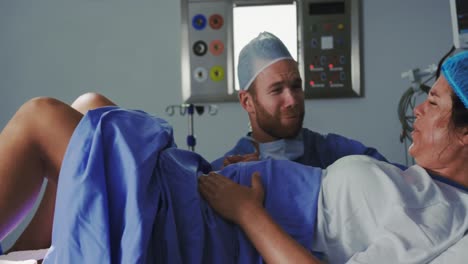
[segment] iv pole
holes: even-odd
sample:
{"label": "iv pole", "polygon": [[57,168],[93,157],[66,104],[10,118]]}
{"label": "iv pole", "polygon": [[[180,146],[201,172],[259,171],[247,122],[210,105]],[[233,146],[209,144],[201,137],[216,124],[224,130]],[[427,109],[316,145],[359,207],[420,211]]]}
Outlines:
{"label": "iv pole", "polygon": [[218,109],[216,105],[207,105],[185,104],[181,104],[179,105],[170,105],[166,107],[166,112],[169,116],[173,116],[175,112],[175,109],[179,109],[180,116],[183,116],[187,114],[188,120],[188,134],[186,138],[186,142],[189,150],[191,151],[195,151],[196,142],[196,138],[194,132],[194,117],[195,111],[198,115],[202,115],[205,111],[207,109],[208,114],[212,116],[217,114]]}
{"label": "iv pole", "polygon": [[188,109],[188,130],[187,141],[188,149],[192,151],[194,151],[196,143],[196,139],[194,135],[194,117],[193,119],[194,113],[194,106],[193,104],[189,104]]}

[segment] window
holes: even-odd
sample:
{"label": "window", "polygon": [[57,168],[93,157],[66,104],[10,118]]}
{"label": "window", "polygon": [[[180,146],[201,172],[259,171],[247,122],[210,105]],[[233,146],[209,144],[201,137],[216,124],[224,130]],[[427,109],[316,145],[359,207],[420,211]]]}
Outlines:
{"label": "window", "polygon": [[292,4],[253,6],[245,6],[235,7],[233,10],[233,21],[234,57],[235,89],[240,90],[237,77],[237,72],[238,56],[242,48],[252,39],[262,32],[267,31],[275,35],[282,40],[290,52],[293,58],[297,60],[297,29],[296,6],[295,2]]}

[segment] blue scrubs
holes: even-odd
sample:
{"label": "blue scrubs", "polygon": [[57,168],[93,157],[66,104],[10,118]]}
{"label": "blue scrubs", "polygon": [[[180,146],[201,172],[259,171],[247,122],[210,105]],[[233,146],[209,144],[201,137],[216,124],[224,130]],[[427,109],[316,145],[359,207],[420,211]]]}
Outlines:
{"label": "blue scrubs", "polygon": [[[375,149],[368,147],[357,141],[335,134],[331,134],[323,135],[305,128],[302,129],[304,146],[304,154],[298,159],[293,161],[306,165],[323,168],[326,168],[338,159],[345,156],[352,155],[358,155],[360,154],[370,156],[378,160],[387,161],[386,158]],[[211,163],[213,169],[218,170],[222,169],[224,157],[232,155],[243,155],[255,152],[255,150],[250,137],[244,136],[239,140],[234,148],[227,152],[224,156],[217,159]]]}

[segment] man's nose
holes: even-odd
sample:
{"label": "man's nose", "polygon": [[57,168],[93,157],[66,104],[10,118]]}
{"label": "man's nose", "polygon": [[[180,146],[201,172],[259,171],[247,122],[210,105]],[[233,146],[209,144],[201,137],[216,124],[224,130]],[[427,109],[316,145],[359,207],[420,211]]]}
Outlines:
{"label": "man's nose", "polygon": [[284,97],[285,105],[288,106],[293,106],[297,104],[298,99],[295,95],[291,89],[285,89],[284,92]]}

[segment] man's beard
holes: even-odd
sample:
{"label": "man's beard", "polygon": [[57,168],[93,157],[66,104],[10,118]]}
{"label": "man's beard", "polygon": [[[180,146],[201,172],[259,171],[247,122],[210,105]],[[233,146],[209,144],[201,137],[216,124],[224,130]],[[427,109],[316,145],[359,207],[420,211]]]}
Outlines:
{"label": "man's beard", "polygon": [[[265,108],[257,101],[255,99],[256,109],[256,118],[258,125],[264,132],[273,137],[278,138],[292,138],[296,137],[301,130],[303,124],[304,112],[304,108],[300,106],[301,105],[291,108],[290,108],[285,111],[276,110],[273,115],[267,112]],[[281,118],[285,116],[288,117],[295,116],[297,121],[293,124],[286,125],[281,123]]]}

